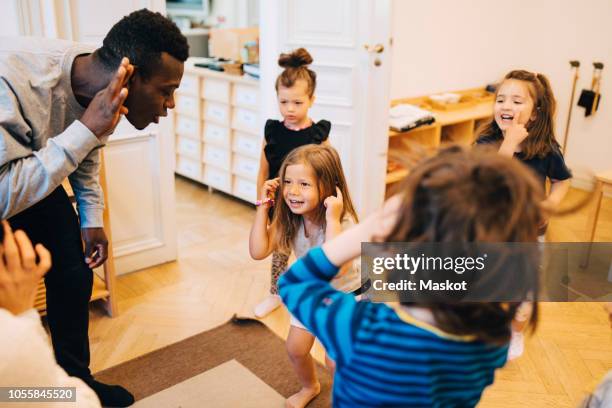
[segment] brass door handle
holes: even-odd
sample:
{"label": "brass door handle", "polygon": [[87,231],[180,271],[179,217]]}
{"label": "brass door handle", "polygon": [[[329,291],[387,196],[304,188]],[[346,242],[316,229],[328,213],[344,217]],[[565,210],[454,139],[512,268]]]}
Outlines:
{"label": "brass door handle", "polygon": [[374,45],[364,44],[364,49],[369,52],[373,53],[377,53],[379,54],[383,52],[384,51],[384,47],[381,43]]}

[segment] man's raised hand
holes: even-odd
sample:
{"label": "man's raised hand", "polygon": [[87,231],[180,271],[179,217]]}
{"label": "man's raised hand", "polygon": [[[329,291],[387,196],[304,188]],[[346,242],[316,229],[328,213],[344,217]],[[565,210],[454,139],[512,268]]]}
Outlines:
{"label": "man's raised hand", "polygon": [[127,83],[134,71],[134,66],[130,64],[128,58],[124,57],[116,72],[106,88],[99,91],[90,103],[80,121],[99,138],[110,135],[114,130],[120,120],[120,116],[128,113],[127,108],[123,105],[128,95]]}

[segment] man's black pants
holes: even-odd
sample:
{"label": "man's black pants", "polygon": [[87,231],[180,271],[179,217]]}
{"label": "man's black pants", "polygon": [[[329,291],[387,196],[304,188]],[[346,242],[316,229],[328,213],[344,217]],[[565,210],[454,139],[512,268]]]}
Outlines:
{"label": "man's black pants", "polygon": [[52,267],[45,277],[47,308],[47,317],[56,359],[60,366],[70,375],[85,379],[90,377],[89,365],[90,359],[88,333],[89,313],[88,306],[92,291],[93,273],[84,261],[84,255],[78,219],[75,211],[64,189],[60,186],[43,200],[8,220],[13,230],[23,229],[34,244],[41,243],[50,251],[52,258]]}

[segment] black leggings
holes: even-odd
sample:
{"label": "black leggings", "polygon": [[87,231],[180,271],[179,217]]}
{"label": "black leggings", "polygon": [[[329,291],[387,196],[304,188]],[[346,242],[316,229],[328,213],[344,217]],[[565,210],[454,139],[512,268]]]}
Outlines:
{"label": "black leggings", "polygon": [[13,230],[23,229],[34,244],[41,243],[50,251],[52,258],[52,267],[45,277],[47,310],[47,315],[55,356],[58,363],[69,375],[85,379],[91,376],[89,368],[90,358],[88,334],[89,312],[88,306],[92,291],[93,273],[85,263],[79,223],[77,215],[64,189],[60,186],[44,199],[36,204],[13,217],[9,221]]}

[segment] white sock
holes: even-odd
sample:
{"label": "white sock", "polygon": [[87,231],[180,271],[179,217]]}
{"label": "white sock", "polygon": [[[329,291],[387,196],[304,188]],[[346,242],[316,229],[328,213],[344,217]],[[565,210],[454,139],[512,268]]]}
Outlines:
{"label": "white sock", "polygon": [[257,318],[263,318],[281,305],[282,303],[280,296],[276,295],[270,295],[267,297],[254,308],[254,313]]}
{"label": "white sock", "polygon": [[508,361],[514,360],[522,355],[524,351],[524,336],[522,332],[514,331],[513,329],[511,336],[508,353]]}

